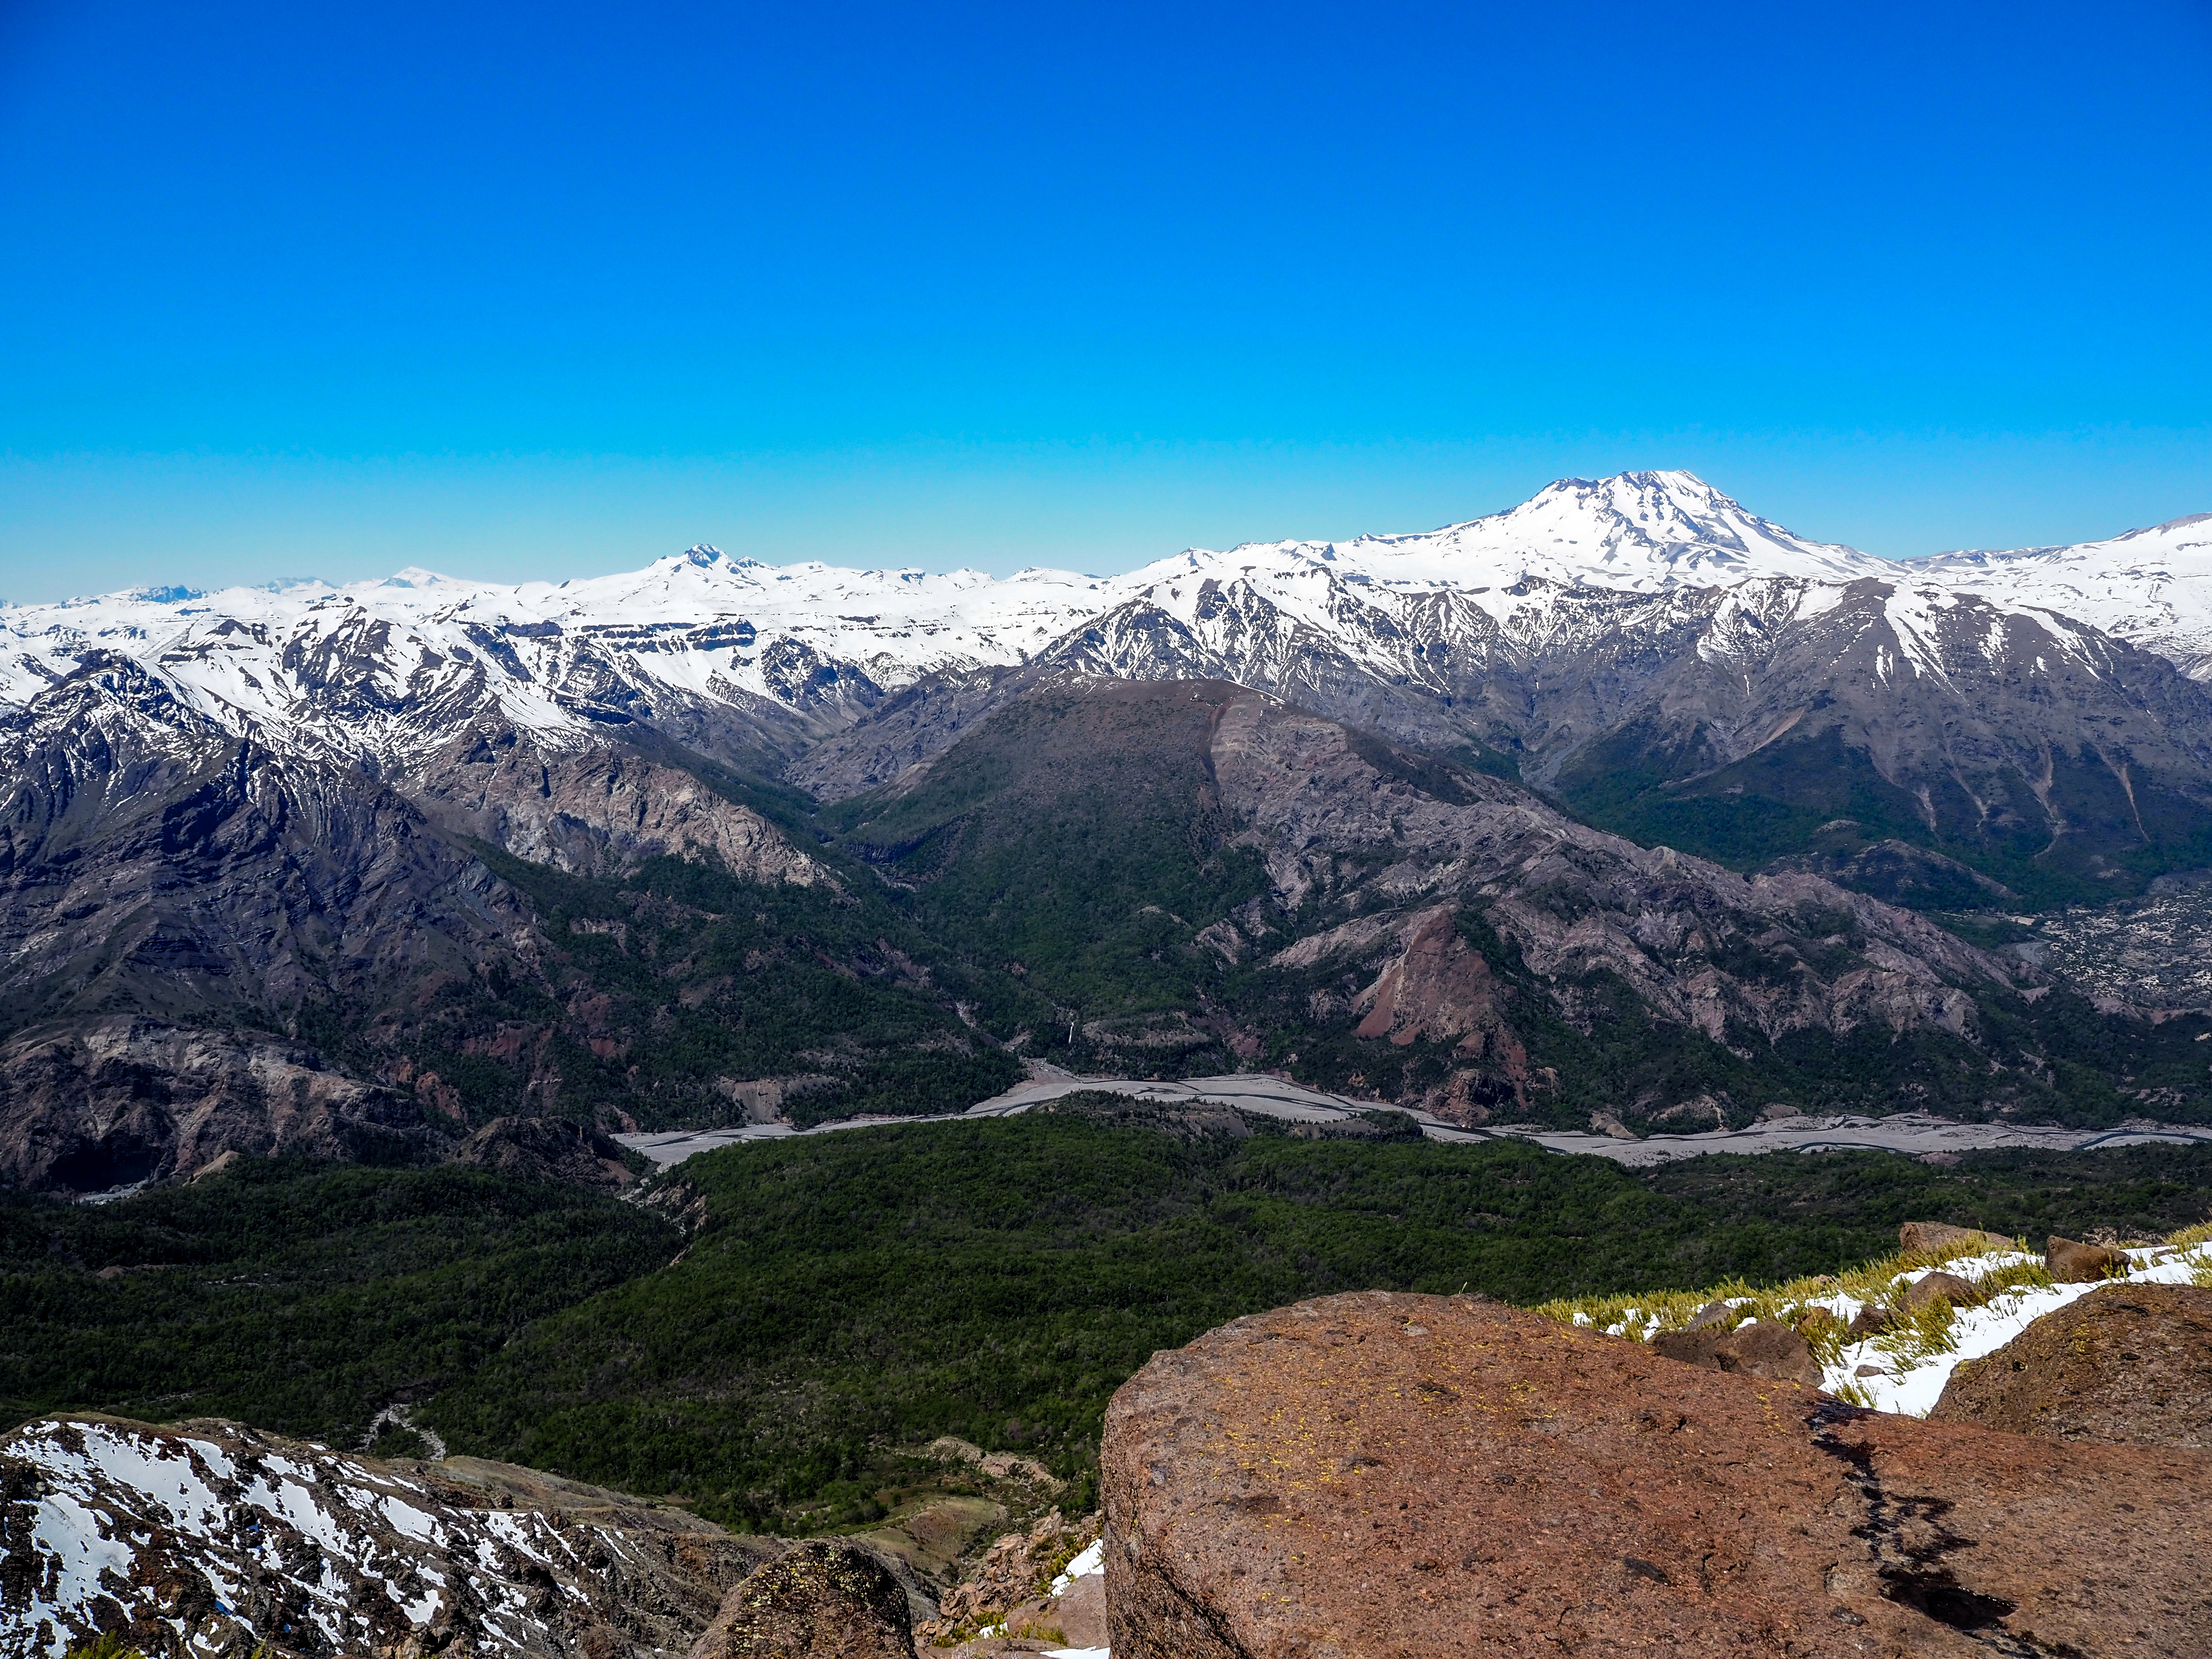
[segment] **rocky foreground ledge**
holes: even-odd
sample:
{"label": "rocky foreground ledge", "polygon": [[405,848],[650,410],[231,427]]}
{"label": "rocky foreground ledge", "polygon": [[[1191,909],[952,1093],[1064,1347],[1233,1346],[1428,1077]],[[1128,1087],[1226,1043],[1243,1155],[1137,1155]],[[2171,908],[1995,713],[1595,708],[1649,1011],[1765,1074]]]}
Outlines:
{"label": "rocky foreground ledge", "polygon": [[1328,1297],[1233,1322],[1154,1358],[1114,1397],[1103,1447],[1107,1589],[1114,1659],[1416,1659],[1468,1653],[1851,1656],[2203,1656],[2212,1651],[2212,1590],[2201,1560],[2212,1539],[2212,1453],[2166,1446],[2081,1444],[1862,1411],[1797,1385],[1679,1364],[1639,1343],[1589,1334],[1486,1300],[1372,1292]]}

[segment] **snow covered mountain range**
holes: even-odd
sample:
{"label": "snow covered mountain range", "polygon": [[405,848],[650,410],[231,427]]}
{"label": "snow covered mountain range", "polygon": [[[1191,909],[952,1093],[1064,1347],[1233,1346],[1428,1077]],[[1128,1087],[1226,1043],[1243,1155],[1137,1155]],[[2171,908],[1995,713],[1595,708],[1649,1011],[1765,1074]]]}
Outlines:
{"label": "snow covered mountain range", "polygon": [[[1792,535],[1684,473],[1558,483],[1516,509],[1427,534],[1190,550],[1118,577],[774,568],[700,546],[622,576],[501,586],[412,571],[362,585],[136,593],[0,610],[0,1183],[94,1190],[202,1166],[228,1149],[416,1158],[447,1155],[498,1115],[584,1115],[603,1129],[964,1104],[1008,1086],[1025,1057],[1079,1066],[1245,1063],[1285,1032],[1285,1066],[1341,1065],[1338,1085],[1479,1110],[1565,1111],[1580,1082],[1529,1057],[1540,1006],[1577,1029],[1632,1017],[1659,1071],[1619,1109],[1640,1124],[1836,1097],[1777,1043],[1863,1044],[1875,1028],[1965,1047],[1900,1079],[1979,1111],[2053,1087],[2042,1049],[1990,1048],[1976,999],[2039,994],[2041,969],[1967,948],[1910,910],[2033,909],[2123,896],[2212,862],[2212,690],[2190,674],[2198,529],[2186,523],[2086,549],[1894,563]],[[1468,906],[1535,977],[1499,990],[1446,913]],[[1230,707],[1284,739],[1260,787],[1226,726]],[[2147,650],[2130,642],[2127,580],[2163,593]],[[1747,1071],[1722,1103],[1695,1055]],[[1832,1077],[1892,1077],[1879,1043]],[[2031,601],[2063,589],[2112,626]],[[1054,961],[1111,936],[1122,955]]]}
{"label": "snow covered mountain range", "polygon": [[1729,653],[1733,635],[1835,612],[1857,581],[1888,586],[1878,608],[1897,673],[1942,677],[1942,622],[1967,606],[1984,632],[2022,620],[2071,659],[2091,648],[2051,612],[2166,656],[2194,678],[2212,677],[2212,514],[2077,547],[1948,555],[1903,564],[1795,536],[1683,471],[1557,482],[1514,509],[1425,533],[1190,550],[1115,577],[1030,569],[1012,577],[763,564],[698,546],[633,573],[556,584],[485,585],[415,570],[338,588],[314,581],[207,593],[162,587],[53,604],[0,606],[0,707],[23,707],[96,651],[131,659],[188,708],[236,734],[282,748],[398,767],[479,715],[491,715],[557,747],[588,741],[595,726],[673,719],[789,744],[850,723],[883,696],[925,679],[1060,659],[1141,668],[1126,638],[1133,629],[1176,632],[1170,653],[1249,684],[1296,685],[1297,659],[1320,650],[1381,681],[1442,686],[1462,664],[1530,659],[1699,617],[1700,651]]}

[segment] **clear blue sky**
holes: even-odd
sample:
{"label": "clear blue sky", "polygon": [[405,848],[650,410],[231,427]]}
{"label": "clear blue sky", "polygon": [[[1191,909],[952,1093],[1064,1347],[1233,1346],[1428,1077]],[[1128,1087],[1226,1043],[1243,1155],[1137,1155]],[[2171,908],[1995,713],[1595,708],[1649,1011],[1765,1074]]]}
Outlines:
{"label": "clear blue sky", "polygon": [[0,595],[27,599],[143,582],[374,574],[412,563],[507,578],[629,568],[701,538],[772,559],[1117,568],[1195,543],[1423,527],[1510,505],[1557,475],[1684,465],[1798,531],[1889,554],[2086,538],[2212,506],[2212,4],[2125,4],[1112,6],[310,5],[0,0]]}

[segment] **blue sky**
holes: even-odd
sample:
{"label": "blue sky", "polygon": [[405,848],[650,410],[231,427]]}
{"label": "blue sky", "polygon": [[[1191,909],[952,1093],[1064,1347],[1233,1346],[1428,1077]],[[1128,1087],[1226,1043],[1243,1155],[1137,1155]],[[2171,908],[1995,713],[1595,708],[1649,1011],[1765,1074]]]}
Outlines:
{"label": "blue sky", "polygon": [[1683,465],[1802,532],[1892,554],[2083,539],[2212,506],[2212,5],[1883,6],[842,7],[155,4],[0,1],[0,596],[31,599],[142,582],[375,574],[411,563],[508,579],[624,568],[702,538],[769,559],[1117,569],[1194,543],[1422,527],[1511,505],[1555,476]]}

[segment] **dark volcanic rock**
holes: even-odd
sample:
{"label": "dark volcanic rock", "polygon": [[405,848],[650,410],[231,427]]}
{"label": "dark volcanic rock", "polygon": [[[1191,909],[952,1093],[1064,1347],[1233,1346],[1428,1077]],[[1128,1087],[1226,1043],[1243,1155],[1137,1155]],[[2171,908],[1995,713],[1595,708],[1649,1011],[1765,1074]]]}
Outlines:
{"label": "dark volcanic rock", "polygon": [[688,1659],[915,1659],[908,1598],[897,1578],[873,1555],[848,1545],[818,1540],[803,1544],[755,1571],[729,1593],[711,1626],[692,1647]]}
{"label": "dark volcanic rock", "polygon": [[1615,1652],[1815,1656],[2152,1654],[2198,1659],[2212,1648],[2212,1602],[2199,1569],[2212,1457],[2193,1451],[2054,1442],[1859,1411],[1786,1383],[1673,1365],[1644,1346],[1468,1298],[1367,1293],[1328,1297],[1233,1322],[1151,1361],[1113,1400],[1102,1452],[1109,1615],[1115,1659],[1256,1659],[1299,1654],[1426,1658],[1476,1651],[1527,1656]]}
{"label": "dark volcanic rock", "polygon": [[2061,1440],[2139,1443],[2212,1449],[2212,1289],[2160,1285],[2113,1285],[2038,1319],[2005,1346],[1954,1369],[1930,1418]]}

